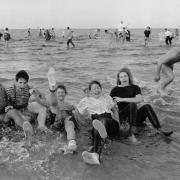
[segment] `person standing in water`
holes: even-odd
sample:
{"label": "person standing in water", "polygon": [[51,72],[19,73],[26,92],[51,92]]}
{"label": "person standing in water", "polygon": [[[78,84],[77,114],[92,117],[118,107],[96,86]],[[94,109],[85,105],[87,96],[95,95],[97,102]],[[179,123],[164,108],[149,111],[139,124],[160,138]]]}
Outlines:
{"label": "person standing in water", "polygon": [[31,37],[31,31],[29,27],[27,33],[28,31],[28,37]]}
{"label": "person standing in water", "polygon": [[175,29],[175,33],[173,34],[175,34],[175,38],[178,39],[179,33],[178,29]]}
{"label": "person standing in water", "polygon": [[3,35],[0,31],[0,41],[1,39],[1,38]]}
{"label": "person standing in water", "polygon": [[67,41],[67,46],[69,49],[69,44],[72,44],[73,47],[75,47],[75,45],[72,40],[73,40],[73,31],[68,27],[67,26],[67,31],[66,35]]}
{"label": "person standing in water", "polygon": [[4,37],[3,35],[5,42],[6,46],[8,46],[8,42],[11,38],[11,36],[7,27],[6,26],[4,33]]}
{"label": "person standing in water", "polygon": [[48,41],[52,38],[51,37],[50,33],[48,29],[47,28],[44,32],[44,36],[46,41]]}
{"label": "person standing in water", "polygon": [[165,37],[165,41],[166,45],[171,45],[172,43],[173,35],[171,31],[167,29],[165,29],[165,34],[164,32]]}
{"label": "person standing in water", "polygon": [[151,30],[149,26],[147,26],[144,32],[145,38],[145,46],[147,46],[150,39]]}
{"label": "person standing in water", "polygon": [[56,35],[54,29],[55,28],[52,28],[50,34],[52,39],[55,39]]}
{"label": "person standing in water", "polygon": [[38,35],[41,39],[43,36],[42,29],[39,30],[39,35]]}
{"label": "person standing in water", "polygon": [[[156,74],[154,80],[159,83],[157,91],[163,96],[168,94],[165,92],[166,87],[174,80],[175,76],[173,72],[173,65],[178,62],[180,62],[180,50],[179,48],[175,48],[173,49],[163,56],[159,58],[157,67],[156,72]],[[163,77],[163,78],[160,78],[160,74],[161,70],[164,76]],[[159,80],[161,79],[161,81]]]}

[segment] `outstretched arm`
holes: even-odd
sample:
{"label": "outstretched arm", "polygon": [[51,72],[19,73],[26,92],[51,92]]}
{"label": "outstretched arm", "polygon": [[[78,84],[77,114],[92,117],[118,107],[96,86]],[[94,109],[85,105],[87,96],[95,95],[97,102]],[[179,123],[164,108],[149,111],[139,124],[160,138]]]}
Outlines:
{"label": "outstretched arm", "polygon": [[128,98],[127,98],[113,97],[113,100],[118,103],[119,102],[124,102],[135,103],[139,103],[143,102],[143,98],[141,94],[137,94],[136,97]]}

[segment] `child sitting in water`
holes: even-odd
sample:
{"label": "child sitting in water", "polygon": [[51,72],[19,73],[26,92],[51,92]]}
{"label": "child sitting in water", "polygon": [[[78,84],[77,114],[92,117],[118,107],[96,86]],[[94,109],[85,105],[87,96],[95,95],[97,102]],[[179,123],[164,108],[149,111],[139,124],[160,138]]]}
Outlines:
{"label": "child sitting in water", "polygon": [[50,95],[47,100],[40,100],[39,103],[49,109],[49,117],[47,117],[46,122],[53,130],[58,130],[62,132],[66,132],[67,136],[68,143],[66,148],[64,150],[70,152],[76,151],[77,147],[75,131],[75,129],[77,125],[76,121],[73,115],[73,111],[74,109],[73,105],[70,104],[64,101],[67,94],[67,91],[65,86],[61,84],[62,85],[57,85],[56,83],[55,72],[54,68],[51,67],[48,72],[48,79],[49,83]]}
{"label": "child sitting in water", "polygon": [[71,151],[76,151],[77,147],[76,140],[75,132],[75,128],[77,127],[76,121],[73,115],[74,106],[64,101],[67,93],[66,87],[63,85],[58,85],[54,90],[50,89],[50,96],[48,102],[51,114],[51,122],[53,123],[51,126],[52,129],[55,130],[65,131],[67,134],[67,138],[68,142],[67,149]]}

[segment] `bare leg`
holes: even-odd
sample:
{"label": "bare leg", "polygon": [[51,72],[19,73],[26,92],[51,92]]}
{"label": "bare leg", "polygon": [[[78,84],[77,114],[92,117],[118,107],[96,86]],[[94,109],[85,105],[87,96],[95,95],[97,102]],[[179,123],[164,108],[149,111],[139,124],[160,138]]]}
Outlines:
{"label": "bare leg", "polygon": [[21,127],[23,128],[23,125],[26,120],[22,117],[21,113],[15,109],[10,109],[6,114],[4,118],[4,122],[8,122],[10,119],[14,120],[15,124],[16,124]]}
{"label": "bare leg", "polygon": [[23,128],[24,133],[25,137],[25,146],[31,146],[32,139],[33,129],[30,123],[24,118],[23,118],[22,114],[18,111],[14,109],[10,109],[6,114],[4,118],[4,121],[7,122],[11,119],[13,119],[15,123],[19,126]]}
{"label": "bare leg", "polygon": [[72,116],[70,116],[66,118],[65,121],[65,129],[67,134],[67,138],[68,142],[70,140],[75,140],[75,127],[73,122],[69,120],[71,117]]}
{"label": "bare leg", "polygon": [[28,108],[28,110],[34,113],[37,113],[38,115],[37,119],[38,123],[38,128],[39,128],[45,131],[49,131],[50,133],[50,130],[45,126],[46,114],[46,108],[36,102],[31,102],[33,103],[29,103]]}
{"label": "bare leg", "polygon": [[165,76],[165,78],[161,80],[161,82],[159,84],[158,90],[161,95],[166,95],[165,90],[165,89],[174,79],[174,74],[172,68],[168,66],[163,64],[162,67],[162,72]]}
{"label": "bare leg", "polygon": [[75,44],[71,41],[72,46],[75,47]]}
{"label": "bare leg", "polygon": [[75,139],[76,138],[75,135],[75,126],[73,122],[71,121],[70,120],[71,116],[68,116],[65,120],[65,128],[67,135],[68,145],[67,149],[68,147],[68,150],[72,151],[76,151],[77,149],[77,145]]}

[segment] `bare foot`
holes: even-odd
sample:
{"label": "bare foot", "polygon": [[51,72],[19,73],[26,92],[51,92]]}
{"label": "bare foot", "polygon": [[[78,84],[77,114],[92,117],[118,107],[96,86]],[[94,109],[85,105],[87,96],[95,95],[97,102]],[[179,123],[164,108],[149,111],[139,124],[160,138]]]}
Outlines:
{"label": "bare foot", "polygon": [[132,135],[129,137],[129,141],[130,140],[132,144],[136,145],[140,144],[140,140],[139,142],[134,135]]}
{"label": "bare foot", "polygon": [[92,153],[91,153],[87,151],[83,151],[82,156],[85,163],[93,165],[100,165],[99,158],[99,154],[95,153],[96,152]]}

